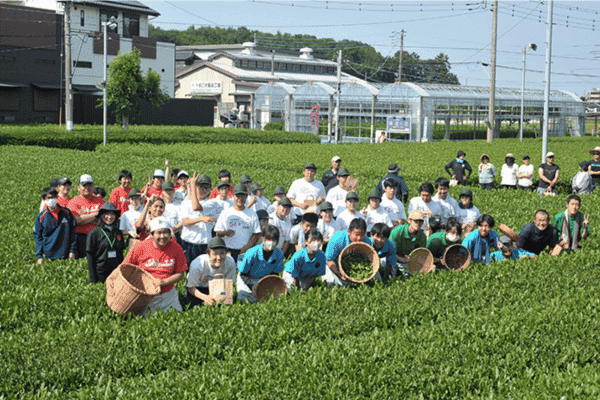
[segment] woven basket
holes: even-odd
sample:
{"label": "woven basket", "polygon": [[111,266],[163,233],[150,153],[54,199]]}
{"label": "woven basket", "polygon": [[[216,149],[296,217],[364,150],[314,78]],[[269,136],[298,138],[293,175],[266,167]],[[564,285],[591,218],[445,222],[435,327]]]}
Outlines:
{"label": "woven basket", "polygon": [[424,248],[417,248],[412,251],[409,256],[410,260],[407,266],[408,271],[413,275],[420,275],[431,272],[435,267],[434,262],[434,258],[432,254],[428,249]]}
{"label": "woven basket", "polygon": [[442,262],[448,269],[456,271],[461,271],[469,265],[471,261],[471,255],[468,249],[464,246],[460,244],[455,244],[446,248],[443,255],[441,259]]}
{"label": "woven basket", "polygon": [[[339,255],[338,260],[338,267],[340,271],[344,273],[349,281],[355,283],[364,283],[369,281],[374,278],[379,270],[380,264],[380,260],[378,255],[374,248],[368,244],[363,242],[353,242],[344,248]],[[367,256],[373,267],[373,271],[369,277],[365,279],[360,281],[354,279],[350,277],[343,271],[342,262],[343,257],[351,253],[359,253],[363,254]]]}
{"label": "woven basket", "polygon": [[136,315],[141,313],[154,297],[160,293],[161,289],[157,284],[151,274],[135,265],[123,263],[116,268],[106,280],[107,293],[106,300],[109,307],[115,312],[121,315],[125,315],[131,313]]}
{"label": "woven basket", "polygon": [[257,284],[253,287],[252,291],[255,298],[259,301],[267,300],[269,297],[277,298],[282,295],[287,295],[287,287],[284,279],[278,276],[272,275],[267,275],[259,280]]}

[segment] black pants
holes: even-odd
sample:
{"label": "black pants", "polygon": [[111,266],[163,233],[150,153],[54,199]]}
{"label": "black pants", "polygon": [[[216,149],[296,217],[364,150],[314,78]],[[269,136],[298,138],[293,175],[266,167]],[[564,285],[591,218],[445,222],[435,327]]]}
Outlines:
{"label": "black pants", "polygon": [[[194,296],[187,290],[186,289],[187,300],[189,305],[189,309],[194,308],[192,307],[204,305],[204,301]],[[195,288],[205,295],[209,295],[209,288],[197,287]]]}
{"label": "black pants", "polygon": [[207,252],[207,244],[196,244],[192,243],[182,240],[182,247],[184,251],[188,265],[189,266],[193,260],[195,260],[199,256]]}
{"label": "black pants", "polygon": [[484,190],[492,190],[493,188],[493,183],[480,183],[481,188]]}
{"label": "black pants", "polygon": [[82,233],[78,233],[76,234],[77,238],[77,249],[76,256],[75,254],[76,259],[85,258],[86,258],[86,250],[87,238],[87,234]]}

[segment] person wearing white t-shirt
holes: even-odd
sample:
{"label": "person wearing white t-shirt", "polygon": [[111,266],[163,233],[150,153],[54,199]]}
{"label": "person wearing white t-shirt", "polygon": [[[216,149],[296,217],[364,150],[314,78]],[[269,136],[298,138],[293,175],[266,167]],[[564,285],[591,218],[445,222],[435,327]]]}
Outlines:
{"label": "person wearing white t-shirt", "polygon": [[440,203],[432,199],[434,188],[432,184],[428,182],[424,182],[419,188],[420,197],[415,197],[410,200],[408,210],[409,215],[414,210],[419,210],[423,212],[424,216],[424,221],[420,230],[428,231],[429,227],[429,218],[441,218],[442,210]]}
{"label": "person wearing white t-shirt", "polygon": [[234,260],[239,261],[241,256],[250,248],[255,244],[261,232],[260,224],[256,212],[245,207],[246,200],[248,195],[247,190],[243,184],[239,184],[234,187],[233,194],[234,206],[223,211],[220,215],[215,226],[215,234],[223,238]]}
{"label": "person wearing white t-shirt", "polygon": [[380,205],[388,214],[394,226],[403,225],[406,221],[407,217],[404,205],[396,196],[396,194],[399,189],[399,185],[398,181],[392,178],[388,178],[383,183],[384,192],[381,201]]}
{"label": "person wearing white t-shirt", "polygon": [[378,223],[383,223],[390,227],[390,228],[394,226],[387,212],[384,208],[380,206],[381,200],[380,196],[379,191],[375,189],[376,190],[371,191],[368,197],[369,205],[362,210],[362,213],[365,217],[367,224],[367,233],[371,233],[370,232],[373,226]]}
{"label": "person wearing white t-shirt", "polygon": [[277,204],[276,211],[269,215],[269,225],[272,225],[278,228],[280,232],[279,240],[276,247],[280,248],[285,255],[287,252],[290,240],[290,233],[292,226],[289,216],[292,205],[289,199],[283,197]]}
{"label": "person wearing white t-shirt", "polygon": [[314,213],[305,213],[302,217],[302,221],[298,224],[292,227],[290,231],[290,236],[289,240],[290,244],[288,254],[292,254],[302,249],[306,244],[306,234],[311,230],[316,228],[318,221],[318,215]]}
{"label": "person wearing white t-shirt", "polygon": [[478,208],[473,205],[472,201],[473,193],[469,188],[465,188],[461,191],[459,199],[460,199],[459,208],[457,214],[457,219],[461,225],[463,232],[465,236],[474,230],[477,225],[477,220],[481,214]]}
{"label": "person wearing white t-shirt", "polygon": [[173,198],[173,203],[179,207],[183,201],[188,199],[188,192],[189,186],[188,188],[189,175],[184,169],[178,172],[176,179],[176,183],[180,186],[175,191]]}
{"label": "person wearing white t-shirt", "polygon": [[337,221],[333,219],[333,207],[331,203],[326,201],[321,204],[321,208],[320,217],[316,228],[323,236],[323,251],[325,251],[328,243],[331,238],[334,234],[340,230]]}
{"label": "person wearing white t-shirt", "polygon": [[438,201],[442,210],[442,214],[440,218],[444,225],[450,218],[457,216],[459,206],[457,201],[448,194],[450,181],[446,178],[442,177],[435,181],[436,194],[433,198],[434,201]]}
{"label": "person wearing white t-shirt", "polygon": [[212,236],[211,231],[216,220],[215,213],[216,206],[208,198],[212,185],[210,177],[206,175],[201,175],[192,181],[188,200],[183,201],[180,207],[180,216],[183,227],[181,235],[182,247],[189,264],[200,255],[206,253],[207,245]]}
{"label": "person wearing white t-shirt", "polygon": [[520,166],[517,174],[518,182],[518,188],[528,191],[532,191],[533,180],[532,180],[534,169],[533,165],[530,164],[530,157],[527,155],[523,155],[523,165]]}
{"label": "person wearing white t-shirt", "polygon": [[214,237],[208,244],[208,248],[207,253],[201,255],[192,261],[189,268],[187,284],[187,298],[191,308],[195,306],[204,304],[209,305],[215,305],[219,303],[210,295],[209,288],[209,283],[218,275],[223,275],[223,278],[235,281],[237,273],[236,263],[231,256],[227,255],[227,247],[223,239],[219,237]]}
{"label": "person wearing white t-shirt", "polygon": [[[216,188],[218,193],[217,197],[210,200],[210,203],[215,203],[214,215],[217,220],[220,215],[224,210],[234,206],[234,203],[232,199],[228,197],[230,190],[230,184],[225,181],[219,181]],[[214,223],[212,228],[214,229]]]}
{"label": "person wearing white t-shirt", "polygon": [[515,158],[512,153],[508,153],[505,158],[505,163],[502,167],[501,174],[502,179],[501,184],[502,188],[506,188],[517,189],[517,177],[519,169],[518,165],[515,164]]}
{"label": "person wearing white t-shirt", "polygon": [[124,234],[129,236],[129,246],[131,249],[136,242],[137,242],[138,234],[135,227],[135,224],[139,218],[143,209],[141,201],[141,192],[137,189],[133,188],[129,193],[129,210],[122,214],[120,218],[120,224],[119,228]]}
{"label": "person wearing white t-shirt", "polygon": [[162,184],[163,193],[163,197],[165,204],[165,210],[162,216],[167,218],[171,226],[171,229],[176,238],[178,243],[181,243],[180,233],[182,226],[180,215],[180,205],[174,204],[174,199],[175,191],[173,182],[167,181]]}
{"label": "person wearing white t-shirt", "polygon": [[256,183],[251,185],[251,192],[255,199],[254,204],[250,208],[256,212],[261,209],[267,211],[271,203],[267,198],[263,196],[264,187]]}
{"label": "person wearing white t-shirt", "polygon": [[317,212],[319,212],[318,207],[325,200],[326,194],[322,182],[315,179],[315,175],[317,169],[314,163],[307,163],[303,169],[304,178],[295,180],[288,191],[287,196],[295,207],[301,210],[301,213],[306,211],[310,205],[305,200],[315,200],[317,207]]}
{"label": "person wearing white t-shirt", "polygon": [[359,198],[356,192],[348,192],[346,199],[346,208],[338,216],[336,220],[338,224],[339,230],[347,230],[353,220],[357,218],[364,220],[366,223],[366,219],[363,214],[357,211],[357,207],[359,203]]}
{"label": "person wearing white t-shirt", "polygon": [[347,179],[350,175],[349,171],[345,168],[340,168],[337,175],[339,183],[338,185],[328,191],[326,198],[326,201],[330,203],[333,207],[333,211],[335,218],[344,210],[345,206],[346,197],[349,192],[342,188],[345,184]]}

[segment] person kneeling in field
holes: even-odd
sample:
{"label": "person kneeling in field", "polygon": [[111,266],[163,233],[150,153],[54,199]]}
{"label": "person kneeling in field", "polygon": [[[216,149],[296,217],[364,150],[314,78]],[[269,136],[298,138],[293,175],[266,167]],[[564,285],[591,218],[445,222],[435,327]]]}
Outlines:
{"label": "person kneeling in field", "polygon": [[34,236],[36,248],[37,265],[43,265],[43,256],[49,259],[59,259],[74,258],[77,250],[76,225],[75,219],[72,214],[68,209],[58,205],[58,193],[55,188],[47,187],[41,191],[41,196],[46,208],[37,215],[34,227]]}
{"label": "person kneeling in field", "polygon": [[316,277],[325,275],[326,269],[326,262],[325,253],[320,249],[323,243],[323,236],[318,230],[313,229],[308,232],[306,240],[307,246],[294,254],[290,261],[285,264],[285,269],[283,276],[289,291],[293,286],[303,290],[306,290],[314,284]]}
{"label": "person kneeling in field", "polygon": [[488,214],[482,214],[476,221],[478,228],[466,236],[462,243],[470,252],[472,256],[472,259],[478,261],[483,264],[487,264],[491,261],[490,254],[490,249],[498,246],[498,242],[500,238],[498,233],[492,229],[495,224],[494,218]]}
{"label": "person kneeling in field", "polygon": [[392,231],[390,235],[390,240],[396,245],[396,259],[398,262],[398,269],[402,269],[404,276],[408,276],[407,265],[410,260],[409,254],[416,248],[425,248],[427,244],[427,238],[425,234],[421,229],[424,220],[424,216],[422,210],[412,210],[408,217],[407,223],[396,227]]}
{"label": "person kneeling in field", "polygon": [[289,243],[287,255],[293,254],[293,253],[302,249],[306,245],[305,241],[307,233],[312,229],[316,229],[318,222],[318,215],[314,213],[305,213],[302,217],[302,219],[300,223],[292,227],[289,234]]}
{"label": "person kneeling in field", "polygon": [[181,313],[182,309],[179,299],[179,294],[173,285],[184,278],[184,272],[188,270],[188,266],[182,247],[171,239],[172,231],[167,219],[162,217],[158,217],[150,221],[151,239],[139,242],[126,256],[124,263],[133,264],[147,271],[154,277],[156,282],[161,288],[161,293],[155,297],[141,313],[144,317],[151,313],[160,310],[166,311],[174,309]]}
{"label": "person kneeling in field", "polygon": [[187,283],[187,298],[190,308],[201,304],[214,305],[218,303],[212,298],[209,292],[209,283],[218,274],[222,274],[225,279],[236,280],[236,265],[234,260],[231,256],[227,255],[227,247],[224,240],[219,237],[214,237],[209,241],[207,253],[201,255],[194,259],[190,265]]}
{"label": "person kneeling in field", "polygon": [[535,214],[533,222],[523,226],[519,234],[519,240],[517,244],[517,247],[538,255],[548,247],[551,254],[558,255],[560,252],[564,243],[559,243],[559,231],[553,226],[549,224],[549,214],[544,210],[538,210]]}
{"label": "person kneeling in field", "polygon": [[554,225],[561,235],[563,249],[575,250],[580,247],[578,242],[585,240],[589,235],[589,214],[585,215],[585,216],[579,211],[581,203],[580,197],[576,195],[572,195],[568,197],[566,205],[566,210],[557,214],[554,219]]}
{"label": "person kneeling in field", "polygon": [[462,232],[462,227],[456,218],[452,217],[446,222],[444,231],[442,231],[432,234],[427,241],[427,249],[430,250],[436,262],[440,260],[443,256],[446,248],[454,244],[460,243]]}
{"label": "person kneeling in field", "polygon": [[532,253],[522,249],[516,248],[515,243],[507,236],[503,236],[498,240],[497,244],[498,250],[490,255],[492,261],[502,261],[510,259],[513,260],[517,260],[523,258],[534,258],[537,256]]}
{"label": "person kneeling in field", "polygon": [[338,232],[333,235],[327,247],[326,255],[327,267],[324,279],[329,285],[333,284],[343,286],[347,286],[347,276],[341,272],[338,263],[339,256],[343,249],[351,243],[358,242],[363,242],[372,245],[372,239],[366,236],[366,232],[367,226],[365,220],[360,218],[355,218],[350,224],[347,230],[343,230]]}
{"label": "person kneeling in field", "polygon": [[380,260],[381,268],[380,278],[387,280],[390,276],[395,279],[396,277],[396,266],[397,262],[396,255],[397,250],[395,244],[389,240],[391,229],[384,223],[375,223],[371,230],[371,237],[374,249],[376,250]]}
{"label": "person kneeling in field", "polygon": [[242,303],[249,302],[257,302],[252,291],[254,284],[255,286],[262,277],[269,275],[276,275],[282,272],[284,268],[283,259],[283,253],[280,249],[276,247],[279,240],[279,229],[269,224],[262,232],[263,244],[258,245],[251,248],[246,252],[242,261],[238,266],[237,285],[238,298]]}

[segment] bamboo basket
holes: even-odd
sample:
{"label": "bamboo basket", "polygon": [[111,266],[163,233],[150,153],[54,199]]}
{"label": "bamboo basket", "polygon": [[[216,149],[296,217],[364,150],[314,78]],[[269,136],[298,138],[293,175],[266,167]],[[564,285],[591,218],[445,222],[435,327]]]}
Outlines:
{"label": "bamboo basket", "polygon": [[[379,270],[380,264],[380,260],[378,255],[374,248],[368,244],[363,242],[355,242],[351,243],[343,249],[338,258],[338,267],[340,271],[344,273],[349,281],[355,283],[364,283],[369,281],[374,278]],[[363,254],[367,256],[373,267],[373,271],[369,277],[365,279],[360,281],[356,280],[349,276],[343,271],[342,262],[343,257],[351,253],[359,253]]]}
{"label": "bamboo basket", "polygon": [[122,263],[111,274],[106,281],[107,292],[106,299],[108,306],[116,313],[121,315],[134,314],[140,314],[143,310],[161,290],[154,279],[151,274],[135,265]]}

